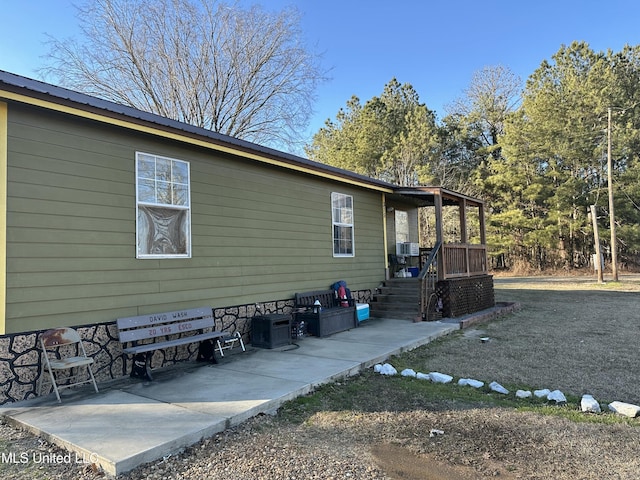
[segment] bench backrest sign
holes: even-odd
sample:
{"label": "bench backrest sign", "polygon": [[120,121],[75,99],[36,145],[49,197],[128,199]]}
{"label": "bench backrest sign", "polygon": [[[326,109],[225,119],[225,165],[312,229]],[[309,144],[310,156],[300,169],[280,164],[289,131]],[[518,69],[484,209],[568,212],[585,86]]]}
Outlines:
{"label": "bench backrest sign", "polygon": [[176,334],[213,327],[214,321],[211,308],[204,308],[199,308],[162,313],[122,318],[117,319],[117,324],[120,342],[130,342],[163,336]]}

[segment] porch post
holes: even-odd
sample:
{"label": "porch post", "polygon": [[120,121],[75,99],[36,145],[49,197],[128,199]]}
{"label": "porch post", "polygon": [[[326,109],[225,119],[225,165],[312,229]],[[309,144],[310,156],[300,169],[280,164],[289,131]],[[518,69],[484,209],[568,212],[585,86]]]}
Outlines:
{"label": "porch post", "polygon": [[468,276],[470,273],[469,250],[467,234],[466,213],[466,198],[461,198],[459,202],[460,233],[460,241],[464,248],[464,267]]}
{"label": "porch post", "polygon": [[[443,210],[442,192],[439,190],[434,193],[435,218],[436,236],[436,242],[443,242],[443,235],[442,208]],[[437,275],[438,281],[444,280],[445,276],[444,267],[444,246],[443,243],[437,256]]]}
{"label": "porch post", "polygon": [[478,206],[479,212],[479,216],[480,238],[480,242],[482,245],[486,245],[486,239],[485,222],[484,209],[484,205],[485,204],[481,203]]}
{"label": "porch post", "polygon": [[468,243],[467,237],[466,214],[466,199],[462,198],[460,201],[459,206],[460,236],[460,240],[462,244]]}
{"label": "porch post", "polygon": [[489,268],[488,259],[488,255],[486,241],[485,215],[484,212],[484,203],[479,203],[478,207],[479,211],[479,218],[480,238],[480,242],[484,249],[484,273],[488,275],[488,266]]}
{"label": "porch post", "polygon": [[387,221],[386,196],[383,192],[381,197],[382,203],[382,209],[383,231],[383,242],[384,258],[385,280],[389,280],[390,278],[389,268],[388,251]]}

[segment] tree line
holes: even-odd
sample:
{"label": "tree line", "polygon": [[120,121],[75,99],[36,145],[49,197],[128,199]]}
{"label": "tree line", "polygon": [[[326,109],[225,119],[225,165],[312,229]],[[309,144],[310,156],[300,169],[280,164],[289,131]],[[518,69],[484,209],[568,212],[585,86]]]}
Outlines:
{"label": "tree line", "polygon": [[[640,46],[626,46],[620,51],[595,52],[583,41],[562,47],[531,74],[525,83],[504,66],[487,67],[475,74],[461,97],[448,106],[441,121],[420,99],[412,85],[392,78],[380,95],[363,102],[354,96],[315,134],[304,150],[309,158],[401,185],[438,185],[484,199],[487,205],[487,236],[491,262],[494,268],[572,269],[587,266],[594,251],[593,224],[587,213],[594,204],[604,254],[611,257],[608,184],[611,180],[620,264],[630,266],[640,264],[640,166],[638,161],[640,109]],[[274,11],[216,0],[86,0],[77,7],[81,38],[51,39],[47,66],[40,70],[41,76],[63,86],[242,139],[285,149],[297,148],[311,115],[317,86],[327,78],[319,55],[305,46],[296,8]]]}
{"label": "tree line", "polygon": [[505,66],[488,67],[476,73],[461,98],[447,107],[447,114],[441,121],[422,103],[413,87],[392,78],[381,94],[363,103],[355,96],[315,134],[305,151],[311,159],[356,171],[400,185],[438,185],[484,199],[487,205],[487,239],[493,268],[546,269],[571,269],[591,266],[594,249],[593,223],[589,213],[591,204],[595,206],[602,247],[606,257],[611,256],[607,169],[610,151],[618,261],[630,268],[640,262],[640,164],[638,160],[640,116],[640,46],[626,46],[619,52],[595,52],[583,41],[559,48],[550,60],[544,60],[524,83]]}

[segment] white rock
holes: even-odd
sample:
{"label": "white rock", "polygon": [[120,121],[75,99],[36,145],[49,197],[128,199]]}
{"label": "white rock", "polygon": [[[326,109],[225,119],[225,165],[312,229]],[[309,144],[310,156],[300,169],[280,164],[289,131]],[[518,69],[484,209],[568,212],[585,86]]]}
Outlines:
{"label": "white rock", "polygon": [[484,382],[479,381],[474,379],[465,378],[463,379],[459,379],[458,384],[462,386],[470,386],[477,389],[478,388],[482,388],[480,387],[484,386]]}
{"label": "white rock", "polygon": [[402,376],[412,377],[416,377],[416,372],[412,369],[404,369],[401,373]]}
{"label": "white rock", "polygon": [[599,404],[592,395],[584,394],[581,400],[581,411],[591,413],[601,413],[601,408]]}
{"label": "white rock", "polygon": [[448,383],[452,381],[453,377],[449,375],[440,373],[438,372],[430,372],[429,375],[432,381],[436,383]]}
{"label": "white rock", "polygon": [[640,412],[640,406],[635,405],[623,402],[615,401],[608,405],[609,409],[614,412],[628,417],[635,418]]}
{"label": "white rock", "polygon": [[527,390],[528,391],[522,390],[517,390],[516,394],[515,394],[517,398],[523,398],[521,399],[533,397],[532,396],[532,392]]}
{"label": "white rock", "polygon": [[503,394],[508,394],[509,392],[508,390],[498,383],[494,381],[489,384],[490,389],[493,391]]}
{"label": "white rock", "polygon": [[419,372],[416,374],[416,378],[422,380],[426,380],[431,381],[431,378],[429,374]]}
{"label": "white rock", "polygon": [[392,376],[397,374],[397,370],[390,364],[386,363],[382,365],[382,366],[379,373],[383,375],[388,375]]}
{"label": "white rock", "polygon": [[547,395],[547,400],[551,401],[555,401],[558,404],[563,404],[567,402],[567,400],[564,394],[559,390],[555,390],[551,392]]}
{"label": "white rock", "polygon": [[538,398],[546,398],[552,392],[548,389],[543,389],[539,390],[535,390],[534,392],[534,395]]}

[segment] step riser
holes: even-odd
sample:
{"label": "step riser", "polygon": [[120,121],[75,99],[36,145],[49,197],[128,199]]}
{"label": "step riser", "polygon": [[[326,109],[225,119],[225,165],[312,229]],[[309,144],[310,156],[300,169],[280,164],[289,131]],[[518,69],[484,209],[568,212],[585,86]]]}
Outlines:
{"label": "step riser", "polygon": [[384,282],[383,286],[379,287],[379,293],[374,296],[370,305],[371,310],[370,315],[373,317],[380,317],[415,320],[420,314],[420,290],[421,282],[414,278],[400,278],[398,279],[391,279]]}
{"label": "step riser", "polygon": [[402,290],[398,288],[394,289],[388,288],[381,288],[379,293],[375,294],[378,295],[406,295],[415,296],[420,295],[420,291],[418,290],[412,290],[402,289]]}
{"label": "step riser", "polygon": [[381,287],[381,289],[391,289],[408,290],[410,291],[415,290],[419,290],[420,288],[420,284],[418,283],[410,283],[405,285],[401,284],[394,283],[390,284],[385,282]]}
{"label": "step riser", "polygon": [[370,304],[370,311],[373,312],[417,312],[420,310],[418,304],[409,304],[400,306],[392,305],[386,305]]}
{"label": "step riser", "polygon": [[378,295],[374,297],[373,303],[381,304],[388,303],[398,304],[399,303],[418,303],[420,299],[419,296],[399,295]]}
{"label": "step riser", "polygon": [[387,318],[414,319],[420,317],[420,312],[416,311],[401,311],[394,310],[386,312],[378,312],[372,311],[370,314],[371,317],[378,318]]}
{"label": "step riser", "polygon": [[405,304],[400,304],[396,305],[392,304],[382,304],[370,303],[370,311],[419,311],[419,306],[417,303]]}

